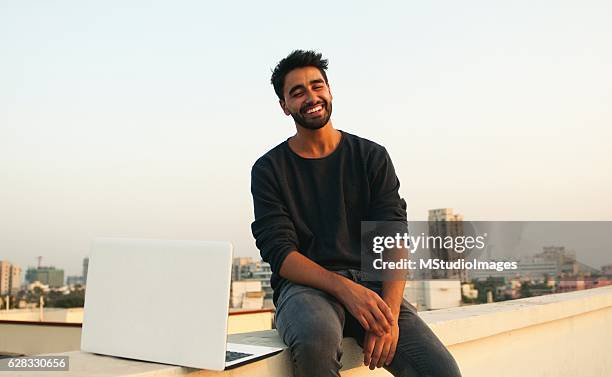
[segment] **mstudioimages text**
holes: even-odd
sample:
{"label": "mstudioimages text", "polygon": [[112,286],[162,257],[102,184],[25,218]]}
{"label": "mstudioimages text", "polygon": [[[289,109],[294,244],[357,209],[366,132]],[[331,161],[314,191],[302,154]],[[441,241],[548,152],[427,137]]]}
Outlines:
{"label": "mstudioimages text", "polygon": [[433,259],[421,258],[417,260],[411,260],[404,258],[394,261],[385,261],[381,258],[373,260],[373,268],[376,270],[417,270],[421,269],[438,270],[495,270],[501,272],[507,270],[515,270],[519,267],[516,261],[483,261],[459,259],[452,261],[446,261],[439,259]]}
{"label": "mstudioimages text", "polygon": [[377,236],[373,237],[373,244],[372,251],[379,254],[386,250],[397,249],[408,249],[410,253],[414,253],[419,249],[442,249],[454,251],[458,253],[462,253],[467,250],[478,249],[482,250],[485,246],[486,234],[475,236],[455,236],[425,235],[425,232],[418,235],[410,235],[407,233],[396,233],[396,236]]}

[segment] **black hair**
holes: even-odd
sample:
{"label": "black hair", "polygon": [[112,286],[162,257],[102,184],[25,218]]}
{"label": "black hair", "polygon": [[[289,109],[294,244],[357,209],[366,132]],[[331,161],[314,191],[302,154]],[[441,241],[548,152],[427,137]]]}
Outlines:
{"label": "black hair", "polygon": [[280,100],[284,100],[284,96],[283,89],[286,75],[291,71],[297,68],[307,67],[310,66],[318,68],[327,84],[328,84],[328,79],[325,71],[328,69],[328,59],[322,59],[322,54],[311,50],[306,51],[302,50],[294,50],[285,58],[278,62],[272,73],[271,82],[277,95]]}

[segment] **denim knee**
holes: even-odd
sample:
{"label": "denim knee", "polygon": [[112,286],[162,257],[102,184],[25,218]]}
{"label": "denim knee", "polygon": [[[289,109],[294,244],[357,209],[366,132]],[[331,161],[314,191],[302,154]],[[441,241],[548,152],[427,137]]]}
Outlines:
{"label": "denim knee", "polygon": [[307,376],[338,376],[341,368],[342,343],[344,319],[344,310],[340,305],[321,292],[308,287],[292,286],[290,291],[284,292],[286,295],[282,297],[282,308],[277,313],[277,328],[283,340],[290,348],[296,377]]}
{"label": "denim knee", "polygon": [[311,376],[339,376],[339,371],[342,366],[340,361],[342,354],[342,331],[338,332],[336,328],[329,321],[324,321],[320,322],[316,325],[306,320],[292,323],[282,331],[284,341],[289,346],[294,367],[294,377]]}

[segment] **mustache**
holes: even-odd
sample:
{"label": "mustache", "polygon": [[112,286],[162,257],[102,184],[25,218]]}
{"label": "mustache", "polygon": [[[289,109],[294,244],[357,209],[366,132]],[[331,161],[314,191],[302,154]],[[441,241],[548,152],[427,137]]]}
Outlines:
{"label": "mustache", "polygon": [[326,101],[321,101],[314,104],[308,104],[303,106],[300,110],[301,113],[305,111],[308,108],[315,107],[313,106],[322,105],[326,110],[327,106],[327,105]]}

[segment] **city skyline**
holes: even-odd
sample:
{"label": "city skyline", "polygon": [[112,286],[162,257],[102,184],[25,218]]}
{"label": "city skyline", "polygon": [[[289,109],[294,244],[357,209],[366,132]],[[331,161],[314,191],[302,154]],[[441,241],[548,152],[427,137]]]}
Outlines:
{"label": "city skyline", "polygon": [[345,5],[320,3],[328,21],[313,28],[311,16],[299,11],[287,18],[287,3],[268,8],[246,2],[240,5],[194,3],[148,5],[146,9],[121,3],[87,4],[7,3],[0,6],[0,46],[5,53],[0,65],[0,209],[0,257],[26,268],[41,254],[48,265],[62,266],[68,275],[77,275],[92,239],[101,235],[146,238],[229,240],[236,245],[236,255],[257,256],[249,225],[253,217],[250,190],[250,168],[258,157],[296,132],[291,119],[283,115],[269,81],[272,66],[296,47],[320,50],[331,63],[328,75],[334,99],[333,126],[383,144],[392,157],[411,220],[426,219],[428,208],[453,207],[471,220],[612,220],[612,179],[608,173],[612,160],[606,143],[612,135],[612,93],[610,4],[596,1],[578,4],[553,2],[498,4],[479,1],[468,3]]}
{"label": "city skyline", "polygon": [[[605,266],[612,266],[612,260],[609,256],[609,245],[607,233],[611,226],[612,222],[487,222],[463,220],[463,214],[453,214],[453,208],[440,208],[431,210],[429,213],[440,213],[449,214],[445,220],[443,215],[437,221],[459,221],[465,223],[466,232],[454,235],[486,235],[485,250],[468,250],[467,254],[457,254],[454,258],[465,259],[476,258],[480,260],[497,261],[517,261],[531,258],[548,249],[563,249],[573,254],[576,261],[583,263],[587,266],[599,270]],[[71,272],[61,265],[40,264],[40,269],[55,268],[66,272],[65,278],[77,278],[86,276],[89,257],[81,259],[81,270],[77,272]],[[410,221],[408,225],[410,234],[417,239],[423,230],[422,236],[434,234],[426,230],[428,221],[420,221],[416,222]],[[24,266],[0,256],[0,262],[8,262],[27,272],[38,267],[30,265]],[[235,253],[234,259],[248,259],[261,260],[259,253],[255,253],[251,255],[243,255]],[[431,248],[423,246],[415,256],[423,257],[422,251],[431,252]],[[43,259],[39,257],[35,258],[40,263]],[[436,221],[435,215],[429,221]],[[24,274],[21,282],[27,280]],[[429,258],[435,258],[433,253]]]}

